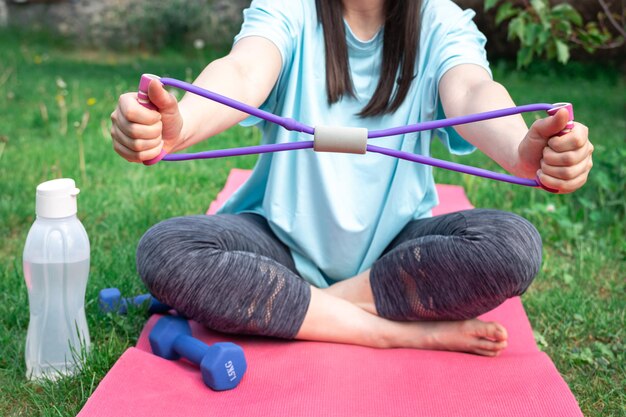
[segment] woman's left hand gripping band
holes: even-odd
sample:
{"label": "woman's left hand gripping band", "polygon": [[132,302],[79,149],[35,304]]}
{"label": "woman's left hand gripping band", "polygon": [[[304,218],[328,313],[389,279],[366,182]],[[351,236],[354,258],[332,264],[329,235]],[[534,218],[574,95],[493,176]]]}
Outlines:
{"label": "woman's left hand gripping band", "polygon": [[570,193],[583,186],[587,180],[588,175],[592,165],[592,158],[593,146],[589,140],[587,127],[574,122],[574,116],[571,104],[556,104],[554,108],[548,111],[548,117],[536,121],[531,127],[524,140],[520,143],[519,152],[522,165],[526,167],[529,173],[536,173],[536,180],[541,187],[553,193]]}

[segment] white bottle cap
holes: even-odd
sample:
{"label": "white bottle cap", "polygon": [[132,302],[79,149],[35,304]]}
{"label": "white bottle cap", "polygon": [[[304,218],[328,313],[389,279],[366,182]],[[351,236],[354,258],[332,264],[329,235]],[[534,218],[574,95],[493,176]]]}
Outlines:
{"label": "white bottle cap", "polygon": [[48,218],[59,218],[71,216],[77,213],[77,196],[80,191],[76,186],[74,179],[64,178],[45,182],[37,186],[36,193],[36,214],[41,217]]}

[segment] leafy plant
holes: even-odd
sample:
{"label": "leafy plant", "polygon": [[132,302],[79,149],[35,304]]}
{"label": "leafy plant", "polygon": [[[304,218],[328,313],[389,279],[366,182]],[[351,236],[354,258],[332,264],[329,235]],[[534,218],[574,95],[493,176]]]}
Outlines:
{"label": "leafy plant", "polygon": [[517,56],[518,67],[527,67],[535,57],[543,56],[550,60],[556,60],[564,65],[569,61],[571,48],[580,47],[590,53],[600,49],[616,48],[622,46],[626,37],[626,31],[625,27],[626,15],[623,10],[620,16],[612,12],[604,0],[598,0],[603,12],[598,15],[598,22],[584,22],[580,13],[570,3],[562,3],[551,6],[549,0],[527,0],[515,1],[485,0],[484,4],[485,12],[498,6],[495,19],[497,26],[508,20],[508,39],[516,39],[521,43]]}

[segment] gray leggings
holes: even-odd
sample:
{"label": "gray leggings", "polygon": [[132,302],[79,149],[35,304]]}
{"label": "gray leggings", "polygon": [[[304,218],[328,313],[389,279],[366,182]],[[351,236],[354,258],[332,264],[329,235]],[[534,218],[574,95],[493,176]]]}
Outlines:
{"label": "gray leggings", "polygon": [[[299,276],[287,247],[279,241],[262,217],[251,214],[225,215],[200,215],[168,219],[152,227],[142,238],[137,248],[137,266],[139,274],[154,296],[211,329],[228,333],[253,334],[293,339],[300,328],[310,301],[310,285]],[[537,231],[528,221],[514,214],[494,210],[476,209],[410,222],[372,266],[370,280],[377,310],[380,316],[395,320],[459,320],[475,317],[496,307],[508,298],[524,293],[538,271],[541,263],[541,240]]]}

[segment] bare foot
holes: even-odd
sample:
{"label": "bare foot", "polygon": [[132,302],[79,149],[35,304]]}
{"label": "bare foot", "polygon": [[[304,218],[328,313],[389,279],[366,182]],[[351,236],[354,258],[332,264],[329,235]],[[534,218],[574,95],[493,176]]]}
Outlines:
{"label": "bare foot", "polygon": [[338,297],[311,286],[311,299],[303,322],[295,338],[301,340],[309,340],[353,344],[378,348],[408,348],[442,350],[467,352],[487,356],[497,356],[507,345],[507,331],[502,325],[492,322],[487,323],[476,319],[460,321],[420,322],[402,322],[389,320],[368,312],[347,300]]}
{"label": "bare foot", "polygon": [[[377,324],[384,324],[379,329],[384,336],[379,341],[382,347],[403,347],[467,352],[487,356],[497,356],[507,345],[507,330],[497,322],[484,322],[477,319],[458,321],[432,321],[398,322],[384,319]],[[376,309],[369,281],[369,269],[350,279],[341,281],[321,291],[331,296],[343,299],[371,314],[378,316]]]}
{"label": "bare foot", "polygon": [[408,347],[426,349],[456,351],[472,353],[487,356],[497,356],[507,345],[508,334],[503,326],[495,322],[484,322],[477,319],[461,321],[421,322],[393,322],[404,329],[396,328],[387,339],[391,347]]}

